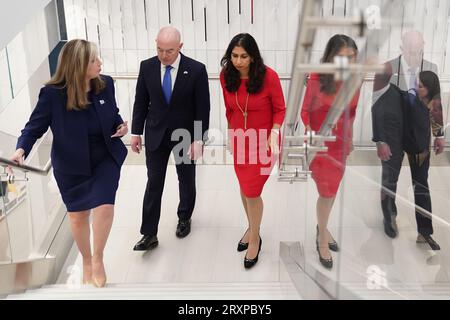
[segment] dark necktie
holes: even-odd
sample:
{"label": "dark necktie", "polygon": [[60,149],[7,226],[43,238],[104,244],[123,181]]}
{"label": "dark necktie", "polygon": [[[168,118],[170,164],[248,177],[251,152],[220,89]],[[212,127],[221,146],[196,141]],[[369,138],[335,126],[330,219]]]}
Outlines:
{"label": "dark necktie", "polygon": [[167,65],[166,68],[164,76],[163,81],[162,87],[165,99],[168,105],[170,103],[172,90],[172,85],[171,72],[170,72],[173,67],[171,65]]}

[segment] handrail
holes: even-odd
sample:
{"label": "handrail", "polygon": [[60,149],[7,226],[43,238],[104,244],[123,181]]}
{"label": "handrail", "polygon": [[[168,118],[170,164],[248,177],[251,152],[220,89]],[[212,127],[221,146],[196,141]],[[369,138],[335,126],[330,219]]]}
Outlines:
{"label": "handrail", "polygon": [[49,172],[52,167],[51,160],[49,159],[43,169],[27,165],[20,165],[15,162],[12,161],[5,158],[0,157],[0,163],[4,166],[6,165],[20,170],[21,171],[26,172],[30,172],[44,176],[48,175]]}
{"label": "handrail", "polygon": [[[107,74],[110,76],[114,79],[127,80],[134,80],[138,78],[138,74]],[[208,75],[208,80],[219,80],[220,78],[220,74],[216,73],[214,73]],[[290,80],[291,78],[291,76],[287,75],[279,75],[279,78],[282,80]]]}
{"label": "handrail", "polygon": [[[110,76],[114,79],[123,80],[134,80],[138,78],[138,74],[107,74]],[[441,76],[439,77],[440,83],[450,83],[450,76]],[[208,77],[209,80],[219,80],[220,77],[219,74],[209,74]],[[369,76],[365,76],[363,81],[366,82],[370,82],[374,81],[375,77],[375,76],[371,75]],[[280,81],[281,80],[292,80],[292,76],[279,74]],[[316,67],[316,65],[313,66]]]}

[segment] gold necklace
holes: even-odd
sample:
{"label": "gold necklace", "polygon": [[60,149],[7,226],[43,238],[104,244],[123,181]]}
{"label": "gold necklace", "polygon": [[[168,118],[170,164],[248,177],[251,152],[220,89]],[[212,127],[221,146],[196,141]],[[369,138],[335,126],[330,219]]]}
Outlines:
{"label": "gold necklace", "polygon": [[247,110],[249,97],[249,93],[247,92],[246,102],[245,106],[245,110],[242,109],[238,101],[238,95],[236,90],[235,94],[236,104],[242,113],[244,118],[244,129],[247,129],[247,114],[248,116]]}

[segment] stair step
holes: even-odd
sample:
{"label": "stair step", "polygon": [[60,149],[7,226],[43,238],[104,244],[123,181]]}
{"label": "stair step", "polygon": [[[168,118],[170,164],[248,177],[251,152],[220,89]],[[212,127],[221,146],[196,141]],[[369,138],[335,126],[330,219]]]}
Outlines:
{"label": "stair step", "polygon": [[289,283],[272,282],[274,283],[174,283],[170,284],[160,283],[132,284],[109,284],[104,288],[96,288],[91,285],[83,285],[79,287],[70,287],[64,284],[60,285],[45,286],[39,289],[29,290],[22,294],[10,295],[6,299],[44,299],[150,299],[174,300],[219,299],[256,299],[260,300],[267,299],[300,299],[297,290]]}

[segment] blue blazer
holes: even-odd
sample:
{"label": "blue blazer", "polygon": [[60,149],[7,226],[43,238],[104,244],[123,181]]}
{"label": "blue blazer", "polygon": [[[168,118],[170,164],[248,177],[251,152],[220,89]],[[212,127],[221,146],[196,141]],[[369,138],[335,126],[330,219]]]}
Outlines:
{"label": "blue blazer", "polygon": [[[34,144],[50,127],[53,134],[53,139],[51,151],[51,159],[54,170],[65,174],[86,175],[91,175],[87,119],[85,112],[75,111],[68,111],[66,107],[67,97],[65,89],[56,88],[55,86],[47,85],[41,89],[37,104],[30,117],[18,140],[16,148],[21,148],[25,150],[25,158],[29,154]],[[98,94],[91,94],[93,106],[98,114],[107,148],[117,164],[122,165],[127,154],[127,149],[120,138],[110,138],[116,131],[118,126],[123,122],[116,104],[114,84],[112,77],[101,75],[107,87]]]}
{"label": "blue blazer", "polygon": [[[160,145],[166,130],[172,131],[179,128],[188,130],[191,136],[191,140],[205,140],[204,135],[209,127],[210,99],[208,77],[205,65],[180,53],[181,59],[169,106],[165,100],[162,89],[161,76],[161,64],[157,56],[141,62],[136,88],[136,93],[132,121],[132,134],[142,135],[145,127],[145,146],[150,151],[155,151]],[[202,125],[197,127],[198,136],[194,136],[194,121],[201,121]]]}

